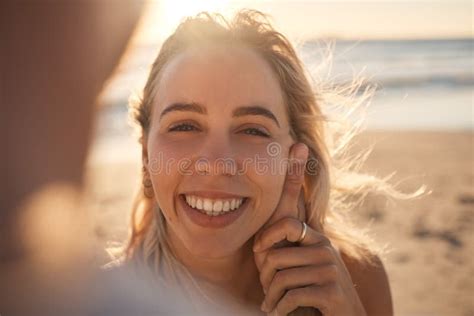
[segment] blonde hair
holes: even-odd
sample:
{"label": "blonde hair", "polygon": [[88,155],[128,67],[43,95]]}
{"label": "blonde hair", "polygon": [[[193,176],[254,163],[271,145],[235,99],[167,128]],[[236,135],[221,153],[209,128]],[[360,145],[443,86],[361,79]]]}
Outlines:
{"label": "blonde hair", "polygon": [[[218,14],[201,13],[196,16],[184,20],[164,43],[152,67],[141,99],[130,106],[131,116],[138,125],[142,146],[149,130],[152,106],[162,69],[176,55],[187,48],[209,43],[230,44],[241,44],[254,50],[269,63],[278,79],[282,90],[290,124],[291,135],[295,141],[305,143],[309,148],[309,159],[318,164],[307,165],[304,187],[305,204],[307,212],[306,217],[308,225],[324,232],[343,254],[350,258],[366,264],[374,264],[374,254],[380,254],[380,250],[368,234],[352,225],[348,214],[369,192],[377,192],[390,197],[405,198],[418,195],[421,191],[408,195],[400,193],[387,183],[386,179],[381,179],[359,172],[360,163],[369,151],[359,156],[351,156],[347,154],[347,146],[359,129],[357,125],[342,130],[323,114],[322,107],[329,103],[344,104],[348,109],[361,108],[370,98],[374,90],[372,86],[366,86],[365,90],[361,91],[363,81],[356,81],[346,86],[336,87],[329,83],[320,82],[313,88],[301,62],[288,39],[274,29],[264,13],[252,10],[241,10],[230,22]],[[132,209],[130,238],[123,254],[123,260],[142,263],[160,273],[173,275],[171,282],[178,282],[177,275],[179,269],[183,273],[190,274],[172,255],[166,236],[166,222],[156,202],[145,196],[142,188],[137,195]]]}

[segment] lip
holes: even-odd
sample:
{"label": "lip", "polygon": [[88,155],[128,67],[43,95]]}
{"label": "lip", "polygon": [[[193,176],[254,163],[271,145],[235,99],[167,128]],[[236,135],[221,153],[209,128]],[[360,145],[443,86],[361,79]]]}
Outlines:
{"label": "lip", "polygon": [[183,192],[182,194],[187,195],[192,195],[203,198],[216,199],[223,199],[242,198],[246,198],[246,196],[238,195],[233,194],[219,191],[191,191],[187,192]]}
{"label": "lip", "polygon": [[189,219],[195,224],[203,227],[210,228],[222,228],[227,226],[231,224],[239,218],[244,212],[247,209],[250,199],[246,198],[239,208],[234,211],[230,211],[224,214],[216,216],[210,216],[206,214],[202,213],[198,210],[193,208],[186,203],[184,195],[180,194],[178,197],[179,204],[181,205],[181,208]]}

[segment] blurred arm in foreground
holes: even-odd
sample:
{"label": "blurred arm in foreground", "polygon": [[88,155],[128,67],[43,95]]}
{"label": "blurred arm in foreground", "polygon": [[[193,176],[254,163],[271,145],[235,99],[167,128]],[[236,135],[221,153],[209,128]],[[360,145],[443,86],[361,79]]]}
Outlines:
{"label": "blurred arm in foreground", "polygon": [[[1,185],[0,216],[0,315],[27,314],[69,314],[136,314],[139,303],[116,298],[140,298],[146,300],[144,285],[125,280],[128,273],[97,273],[92,264],[90,237],[87,227],[87,215],[80,205],[84,166],[90,139],[96,99],[105,81],[112,73],[124,52],[138,22],[143,6],[141,1],[4,1],[0,6],[1,66],[1,99],[2,105],[1,124],[7,144],[0,156],[0,164],[5,175]],[[145,305],[140,314],[147,314]],[[130,290],[134,290],[136,295],[130,295]],[[148,293],[150,299],[155,293]]]}
{"label": "blurred arm in foreground", "polygon": [[139,18],[142,5],[135,1],[6,1],[1,4],[0,19],[2,44],[2,123],[7,147],[1,157],[5,175],[2,188],[0,227],[0,246],[2,262],[24,257],[20,236],[21,232],[18,226],[20,204],[32,193],[50,184],[59,182],[70,185],[80,191],[82,186],[83,170],[90,138],[96,97],[102,88],[104,82],[112,73],[126,47]]}

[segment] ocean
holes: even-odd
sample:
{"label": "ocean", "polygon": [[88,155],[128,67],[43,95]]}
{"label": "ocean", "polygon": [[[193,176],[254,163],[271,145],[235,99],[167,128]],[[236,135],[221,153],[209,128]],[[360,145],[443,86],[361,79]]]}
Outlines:
{"label": "ocean", "polygon": [[[369,107],[365,119],[366,130],[422,130],[473,131],[474,39],[440,39],[438,40],[377,40],[355,41],[341,40],[329,42],[332,49],[332,61],[329,66],[322,67],[327,51],[327,41],[308,41],[299,45],[298,52],[310,74],[314,78],[327,78],[337,84],[351,81],[355,74],[362,75],[378,87]],[[159,48],[154,45],[136,47],[131,51],[127,62],[122,65],[104,93],[103,98],[104,105],[99,111],[96,124],[96,132],[90,159],[102,161],[132,160],[139,157],[139,151],[132,133],[132,129],[128,123],[127,106],[130,95],[139,93],[145,82],[151,64],[156,56]]]}

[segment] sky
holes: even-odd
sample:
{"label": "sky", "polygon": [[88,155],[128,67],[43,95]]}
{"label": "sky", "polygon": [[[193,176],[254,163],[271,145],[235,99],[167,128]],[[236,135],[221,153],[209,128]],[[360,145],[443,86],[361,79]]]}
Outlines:
{"label": "sky", "polygon": [[184,16],[193,15],[201,10],[218,11],[228,16],[240,8],[252,8],[260,10],[270,15],[275,26],[286,35],[291,38],[305,40],[313,38],[368,39],[395,39],[460,38],[473,37],[473,6],[471,0],[440,0],[436,1],[418,0],[413,1],[401,0],[377,0],[367,1],[345,0],[329,0],[325,1],[315,0],[298,1],[282,0],[259,0],[253,1],[237,0],[154,0],[148,3],[147,11],[143,19],[137,35],[140,42],[160,41],[169,35]]}

